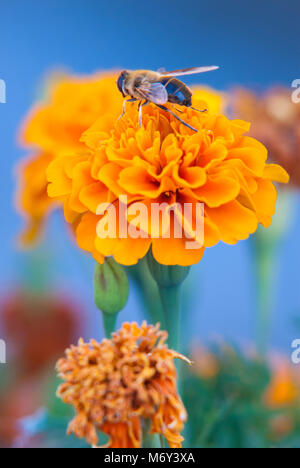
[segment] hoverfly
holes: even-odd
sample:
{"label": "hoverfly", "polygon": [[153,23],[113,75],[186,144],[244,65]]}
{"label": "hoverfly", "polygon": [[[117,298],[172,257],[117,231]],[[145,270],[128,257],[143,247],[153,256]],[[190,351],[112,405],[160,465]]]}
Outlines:
{"label": "hoverfly", "polygon": [[150,70],[122,71],[117,80],[117,85],[124,98],[128,96],[131,98],[123,101],[123,112],[119,118],[125,114],[125,107],[127,102],[132,102],[139,101],[139,127],[142,123],[142,107],[150,102],[156,105],[163,110],[171,114],[184,125],[196,132],[197,130],[184,121],[177,115],[165,106],[167,102],[191,108],[200,112],[206,112],[207,109],[202,110],[196,109],[192,107],[192,92],[183,82],[176,78],[178,76],[197,74],[212,71],[220,68],[216,66],[210,66],[206,67],[197,67],[171,71],[167,72],[163,71],[156,72]]}

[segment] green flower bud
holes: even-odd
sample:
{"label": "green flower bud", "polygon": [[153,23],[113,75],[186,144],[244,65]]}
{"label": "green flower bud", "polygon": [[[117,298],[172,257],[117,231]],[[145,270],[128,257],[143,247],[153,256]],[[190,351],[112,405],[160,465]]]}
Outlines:
{"label": "green flower bud", "polygon": [[164,288],[168,288],[180,285],[187,277],[190,271],[190,267],[184,267],[176,265],[177,266],[159,264],[154,258],[151,250],[150,250],[147,257],[149,269],[154,279],[160,287]]}
{"label": "green flower bud", "polygon": [[104,264],[96,264],[94,279],[94,292],[95,302],[98,308],[106,315],[114,315],[121,311],[125,306],[127,302],[129,294],[129,283],[127,275],[123,267],[116,262],[113,258],[107,258]]}

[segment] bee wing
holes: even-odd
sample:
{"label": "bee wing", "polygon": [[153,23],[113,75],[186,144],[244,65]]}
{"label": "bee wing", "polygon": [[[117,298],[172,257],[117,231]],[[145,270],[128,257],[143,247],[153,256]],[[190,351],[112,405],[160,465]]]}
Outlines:
{"label": "bee wing", "polygon": [[168,101],[168,93],[165,87],[162,83],[156,82],[152,83],[148,83],[146,87],[146,85],[142,85],[138,87],[138,90],[141,95],[147,100],[155,104],[163,105],[164,104]]}
{"label": "bee wing", "polygon": [[217,66],[208,66],[204,67],[197,67],[182,69],[166,72],[161,72],[162,75],[173,76],[173,77],[180,76],[188,75],[197,74],[203,73],[211,71],[216,70],[220,67]]}

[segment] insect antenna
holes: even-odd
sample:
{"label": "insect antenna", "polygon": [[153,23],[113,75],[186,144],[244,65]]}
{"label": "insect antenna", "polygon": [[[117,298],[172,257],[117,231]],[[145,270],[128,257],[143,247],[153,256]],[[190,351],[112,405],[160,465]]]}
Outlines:
{"label": "insect antenna", "polygon": [[191,109],[198,112],[203,113],[208,112],[208,108],[202,110],[195,108],[191,106],[190,105],[190,109]]}

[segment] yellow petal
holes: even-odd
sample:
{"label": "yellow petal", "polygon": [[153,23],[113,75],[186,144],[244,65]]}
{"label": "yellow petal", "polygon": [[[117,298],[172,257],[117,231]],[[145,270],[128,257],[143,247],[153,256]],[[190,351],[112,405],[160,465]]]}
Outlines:
{"label": "yellow petal", "polygon": [[264,170],[263,177],[269,179],[273,180],[273,181],[281,183],[288,183],[290,179],[289,175],[281,166],[274,164],[267,164]]}

